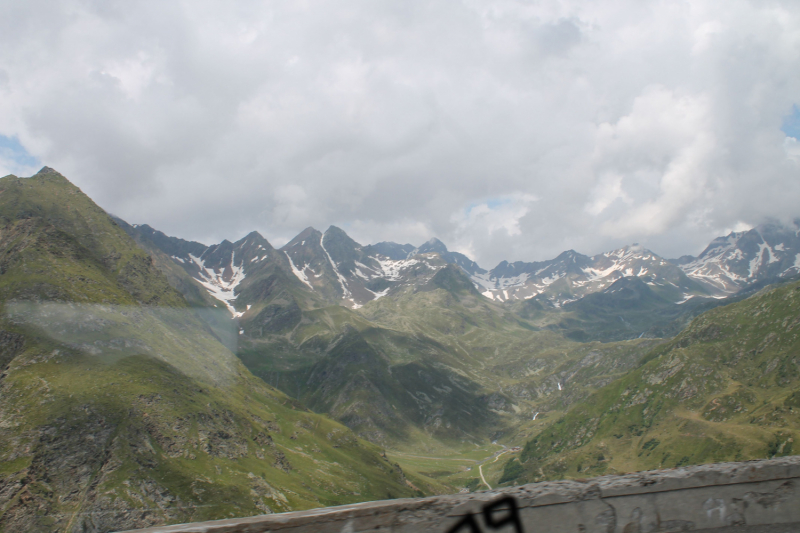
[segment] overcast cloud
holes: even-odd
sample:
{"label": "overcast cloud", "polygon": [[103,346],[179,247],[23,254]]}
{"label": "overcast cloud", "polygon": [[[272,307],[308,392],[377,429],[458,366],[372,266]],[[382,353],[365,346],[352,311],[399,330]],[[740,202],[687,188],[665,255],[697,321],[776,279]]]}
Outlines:
{"label": "overcast cloud", "polygon": [[147,223],[167,233],[208,243],[237,239],[255,228],[279,246],[304,228],[338,225],[363,244],[386,240],[418,244],[434,235],[489,268],[501,260],[542,260],[571,248],[589,255],[636,241],[667,257],[698,253],[712,237],[774,218],[786,220],[800,216],[800,147],[795,139],[800,89],[800,4],[795,0],[537,2],[328,0],[324,1],[75,1],[11,0],[0,3],[0,174],[31,175],[41,163],[58,169],[106,209],[133,223]]}

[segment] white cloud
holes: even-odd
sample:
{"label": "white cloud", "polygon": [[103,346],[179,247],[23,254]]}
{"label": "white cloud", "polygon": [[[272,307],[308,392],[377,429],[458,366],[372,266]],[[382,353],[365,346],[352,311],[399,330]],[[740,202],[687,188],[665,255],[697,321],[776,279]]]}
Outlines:
{"label": "white cloud", "polygon": [[477,231],[493,234],[501,230],[509,236],[519,236],[522,232],[520,228],[520,219],[529,212],[531,203],[537,200],[535,196],[528,194],[518,194],[483,202],[469,207],[462,213],[455,213],[451,219],[455,222],[462,233],[470,234]]}
{"label": "white cloud", "polygon": [[525,193],[516,193],[475,204],[453,214],[450,218],[456,227],[452,244],[454,249],[474,258],[480,255],[479,250],[487,247],[492,243],[502,242],[522,236],[521,221],[530,211],[532,205],[538,200],[536,196]]}
{"label": "white cloud", "polygon": [[608,209],[611,204],[617,200],[621,200],[627,204],[631,204],[632,201],[623,190],[622,186],[623,178],[622,174],[607,174],[599,177],[592,193],[590,202],[586,205],[585,210],[590,214],[596,216]]}
{"label": "white cloud", "polygon": [[[243,1],[228,5],[210,0],[118,3],[33,0],[0,4],[0,136],[17,137],[32,155],[65,174],[109,211],[181,236],[206,241],[235,238],[255,229],[278,241],[308,226],[340,225],[360,239],[409,241],[432,235],[469,252],[485,267],[504,259],[542,260],[570,247],[589,254],[636,240],[668,256],[695,252],[724,229],[766,218],[798,216],[797,148],[779,129],[800,94],[800,5],[791,1],[701,0],[691,2],[616,0],[590,3],[567,0],[531,3],[520,0],[449,3]],[[498,207],[486,198],[518,198]]]}
{"label": "white cloud", "polygon": [[625,200],[615,213],[610,213],[600,229],[606,235],[624,238],[662,233],[693,210],[706,208],[711,195],[709,174],[713,173],[716,143],[708,116],[710,112],[708,99],[702,96],[680,96],[661,86],[648,87],[643,94],[635,99],[630,114],[623,116],[613,124],[604,123],[599,126],[594,156],[594,169],[602,176],[598,195],[589,207],[589,213],[603,216],[616,198]]}
{"label": "white cloud", "polygon": [[101,73],[109,76],[115,79],[123,93],[129,98],[133,100],[138,100],[142,92],[153,80],[155,70],[155,66],[152,61],[145,52],[139,52],[136,56],[122,61],[116,61],[109,64]]}
{"label": "white cloud", "polygon": [[787,136],[784,140],[784,147],[786,154],[788,158],[800,163],[800,143],[796,138]]}

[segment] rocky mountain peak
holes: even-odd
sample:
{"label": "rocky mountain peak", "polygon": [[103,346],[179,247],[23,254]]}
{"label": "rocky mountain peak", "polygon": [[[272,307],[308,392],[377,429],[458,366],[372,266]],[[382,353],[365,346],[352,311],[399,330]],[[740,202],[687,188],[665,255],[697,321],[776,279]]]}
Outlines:
{"label": "rocky mountain peak", "polygon": [[448,250],[444,243],[438,239],[434,237],[422,245],[418,249],[417,247],[416,253],[427,253],[434,252],[444,254],[448,252]]}
{"label": "rocky mountain peak", "polygon": [[[335,261],[342,261],[352,259],[355,252],[362,249],[362,246],[351,238],[345,231],[335,226],[330,226],[324,235],[324,242],[325,248],[330,252],[335,251]],[[336,256],[342,256],[337,259]]]}
{"label": "rocky mountain peak", "polygon": [[50,167],[46,166],[44,166],[34,175],[39,176],[52,174],[64,177],[63,175],[54,169]]}
{"label": "rocky mountain peak", "polygon": [[732,232],[726,236],[714,239],[699,256],[681,258],[680,266],[689,277],[695,278],[712,289],[726,293],[732,293],[757,280],[790,276],[800,273],[800,238],[797,224],[784,225],[776,223],[762,224],[745,232]]}
{"label": "rocky mountain peak", "polygon": [[319,243],[323,234],[319,231],[312,227],[308,227],[301,232],[282,247],[281,246],[280,251],[285,252],[299,246],[305,246],[311,242],[315,242]]}
{"label": "rocky mountain peak", "polygon": [[267,239],[261,235],[258,231],[252,231],[236,243],[242,243],[261,244],[268,243]]}
{"label": "rocky mountain peak", "polygon": [[452,264],[448,264],[443,268],[439,269],[427,283],[426,287],[430,289],[443,289],[455,295],[461,296],[469,294],[480,296],[480,295],[471,279],[466,275],[462,269],[457,266]]}
{"label": "rocky mountain peak", "polygon": [[327,228],[324,234],[327,239],[339,239],[347,241],[351,243],[356,246],[361,246],[353,240],[346,232],[337,226],[332,225]]}

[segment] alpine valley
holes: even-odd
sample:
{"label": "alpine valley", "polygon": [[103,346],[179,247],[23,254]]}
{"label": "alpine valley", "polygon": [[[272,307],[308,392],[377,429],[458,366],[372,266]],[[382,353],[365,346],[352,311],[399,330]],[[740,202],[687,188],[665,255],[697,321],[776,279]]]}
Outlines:
{"label": "alpine valley", "polygon": [[0,177],[0,531],[107,531],[159,524],[277,512],[376,499],[487,489],[502,484],[789,454],[800,433],[800,227],[767,224],[716,239],[698,256],[669,260],[635,244],[590,257],[570,250],[549,261],[502,263],[488,271],[435,238],[419,246],[386,242],[362,246],[337,227],[305,230],[278,250],[257,232],[209,246],[169,236],[147,225],[132,225],[108,214],[57,172],[46,167],[32,178]]}

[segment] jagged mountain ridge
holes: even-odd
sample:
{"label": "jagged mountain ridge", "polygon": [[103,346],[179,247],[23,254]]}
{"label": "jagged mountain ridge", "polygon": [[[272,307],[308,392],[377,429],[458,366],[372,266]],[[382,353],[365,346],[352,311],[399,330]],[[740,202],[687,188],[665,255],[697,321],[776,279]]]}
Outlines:
{"label": "jagged mountain ridge", "polygon": [[379,298],[403,286],[427,282],[436,272],[448,263],[442,255],[474,271],[479,267],[461,254],[446,252],[440,255],[433,240],[419,248],[391,243],[363,246],[354,241],[341,229],[331,226],[324,234],[312,228],[307,228],[278,251],[256,231],[233,243],[227,240],[211,246],[168,236],[146,225],[130,225],[130,234],[144,236],[154,245],[167,254],[214,297],[225,304],[234,317],[241,317],[248,309],[239,295],[247,286],[245,279],[277,267],[294,279],[294,285],[304,287],[326,302],[357,308],[365,303]]}
{"label": "jagged mountain ridge", "polygon": [[773,278],[783,278],[800,272],[800,221],[795,221],[794,227],[775,224],[765,224],[744,232],[733,232],[726,236],[717,238],[697,257],[685,256],[675,261],[687,275],[723,293],[734,293],[752,282]]}
{"label": "jagged mountain ridge", "polygon": [[650,278],[647,283],[679,304],[695,296],[725,297],[733,294],[752,283],[763,280],[784,278],[800,273],[800,229],[795,221],[795,227],[786,227],[772,223],[761,225],[745,232],[734,233],[715,239],[698,257],[686,256],[676,260],[667,260],[644,248],[634,245],[589,257],[570,250],[549,261],[501,263],[485,275],[473,276],[474,280],[485,289],[483,295],[503,301],[528,298],[546,293],[554,303],[561,305],[606,288],[622,277]]}
{"label": "jagged mountain ridge", "polygon": [[[259,255],[266,246],[259,235],[206,248],[199,257],[186,251],[175,259],[188,273],[220,280],[232,296],[227,302],[240,328],[237,353],[253,373],[287,393],[340,420],[363,437],[381,443],[411,442],[421,431],[437,439],[466,437],[449,394],[442,393],[458,373],[472,381],[460,403],[469,406],[484,429],[502,426],[502,420],[483,415],[495,404],[509,406],[530,402],[517,394],[496,396],[495,376],[475,372],[490,353],[476,338],[491,339],[496,331],[533,331],[550,330],[573,341],[617,341],[673,335],[700,312],[725,300],[694,296],[726,295],[689,277],[680,266],[636,245],[590,257],[569,250],[554,260],[536,263],[502,263],[494,270],[495,278],[460,254],[450,253],[442,242],[434,239],[419,247],[390,243],[362,246],[337,227],[330,227],[324,234],[310,227],[269,256]],[[404,379],[410,369],[429,376],[433,389],[421,391],[416,381]],[[360,346],[357,357],[335,355],[343,337],[349,346]],[[462,298],[455,294],[471,294],[461,313],[450,315],[445,311]],[[406,405],[398,398],[423,391],[427,400]],[[454,296],[426,298],[423,294],[440,289]],[[508,288],[487,290],[485,284],[502,280]],[[414,345],[414,357],[408,361],[402,345]],[[165,240],[179,250],[188,250],[191,244]],[[481,309],[481,302],[491,303],[491,309]],[[480,314],[490,318],[480,327]],[[394,301],[414,302],[397,306]],[[510,357],[501,351],[500,361]],[[385,406],[400,408],[399,414]],[[433,306],[428,317],[426,306]]]}
{"label": "jagged mountain ridge", "polygon": [[[285,256],[288,269],[275,268],[274,275],[283,274],[282,280],[269,284],[269,290],[255,292],[254,268],[243,261],[245,276],[236,295],[237,321],[240,332],[237,354],[253,373],[315,409],[330,415],[371,441],[393,446],[437,446],[431,440],[453,444],[482,441],[483,436],[502,429],[513,412],[526,409],[532,398],[547,392],[549,385],[528,383],[532,378],[525,376],[499,378],[513,380],[511,396],[498,389],[496,370],[486,371],[484,365],[499,366],[533,355],[543,347],[563,346],[552,354],[554,368],[577,346],[554,333],[542,331],[534,341],[531,335],[536,330],[504,310],[502,304],[482,296],[462,267],[446,263],[440,255],[444,244],[434,241],[427,247],[392,247],[395,259],[360,246],[335,227],[323,234],[310,228],[276,252]],[[370,283],[369,277],[390,283],[387,298],[380,298],[357,312],[342,305],[342,284],[357,296],[353,282]],[[377,267],[395,266],[397,274],[385,281]],[[574,390],[569,397],[574,401],[583,393]],[[609,356],[617,348],[608,346]]]}
{"label": "jagged mountain ridge", "polygon": [[669,294],[669,298],[677,302],[696,295],[707,295],[707,291],[688,277],[680,268],[641,246],[632,245],[591,257],[580,254],[572,250],[563,253],[553,260],[533,263],[517,262],[510,264],[504,261],[485,275],[472,277],[481,286],[484,296],[501,301],[528,299],[544,293],[557,307],[610,287],[617,280],[626,277],[640,277],[660,292]]}
{"label": "jagged mountain ridge", "polygon": [[224,303],[234,316],[241,316],[233,304],[237,296],[235,291],[245,277],[245,268],[251,271],[263,270],[267,260],[280,262],[276,251],[265,238],[257,232],[252,232],[243,238],[233,243],[227,240],[215,245],[209,246],[170,237],[147,226],[139,226],[135,229],[151,236],[151,240],[176,262],[215,298]]}
{"label": "jagged mountain ridge", "polygon": [[247,311],[234,304],[240,283],[253,271],[258,271],[265,261],[284,270],[325,301],[356,308],[407,286],[424,284],[445,264],[456,264],[469,276],[485,297],[499,302],[527,299],[543,295],[557,307],[606,289],[623,277],[639,277],[666,299],[677,304],[695,297],[725,298],[753,282],[800,273],[800,231],[768,223],[748,231],[717,238],[697,257],[686,256],[670,261],[636,244],[589,257],[570,249],[551,260],[535,262],[502,262],[488,272],[462,253],[449,251],[442,241],[434,238],[418,247],[387,242],[363,246],[352,239],[340,228],[332,226],[324,233],[309,227],[277,251],[257,231],[234,243],[227,241],[210,246],[166,236],[145,225],[136,227],[139,232],[146,233],[157,246],[167,253],[213,296],[223,302],[236,317]]}

